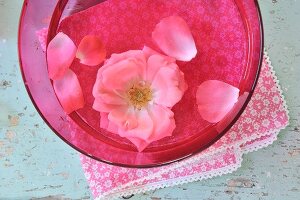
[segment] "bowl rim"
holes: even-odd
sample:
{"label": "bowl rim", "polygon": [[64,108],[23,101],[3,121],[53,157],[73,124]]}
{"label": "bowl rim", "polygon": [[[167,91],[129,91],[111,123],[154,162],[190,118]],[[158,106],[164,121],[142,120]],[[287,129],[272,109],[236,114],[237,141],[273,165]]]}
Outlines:
{"label": "bowl rim", "polygon": [[[259,5],[258,0],[254,0],[255,6],[257,11],[260,31],[260,53],[258,65],[255,76],[253,81],[254,81],[248,96],[243,105],[239,111],[233,119],[231,123],[228,124],[226,128],[215,137],[211,141],[201,148],[200,148],[185,156],[165,162],[152,164],[140,165],[125,164],[117,163],[102,159],[92,155],[76,146],[66,139],[52,127],[52,126],[44,116],[37,105],[30,91],[29,86],[25,84],[26,80],[21,57],[22,57],[21,42],[22,41],[21,32],[23,24],[22,24],[26,11],[27,5],[29,0],[24,0],[19,20],[18,33],[18,49],[19,65],[24,85],[32,103],[39,114],[44,121],[53,132],[66,143],[74,149],[79,152],[95,160],[108,164],[116,166],[131,168],[147,168],[158,167],[168,165],[175,162],[183,160],[192,156],[206,149],[217,141],[227,133],[229,129],[233,126],[240,117],[246,108],[251,99],[255,89],[257,85],[263,61],[264,49],[264,28],[262,18],[261,10]],[[61,4],[57,3],[55,9],[59,8],[60,9],[66,5],[69,0],[60,0]],[[53,23],[52,19],[50,24]]]}

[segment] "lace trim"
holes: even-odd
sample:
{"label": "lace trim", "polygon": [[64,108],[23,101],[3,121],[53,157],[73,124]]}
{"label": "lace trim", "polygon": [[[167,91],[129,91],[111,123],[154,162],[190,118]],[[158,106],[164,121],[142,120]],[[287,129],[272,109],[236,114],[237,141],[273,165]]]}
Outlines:
{"label": "lace trim", "polygon": [[[278,135],[280,131],[278,131],[271,136],[265,140],[261,141],[263,143],[257,143],[245,146],[247,147],[239,149],[241,150],[236,150],[236,154],[235,152],[237,163],[233,164],[214,170],[208,172],[204,172],[200,174],[196,174],[188,176],[175,178],[173,179],[165,180],[158,182],[132,187],[130,190],[126,189],[122,189],[114,193],[109,194],[105,196],[105,199],[112,199],[117,198],[123,196],[128,196],[153,190],[158,189],[180,185],[197,181],[199,181],[227,174],[232,173],[240,167],[243,160],[242,155],[251,152],[256,151],[260,149],[268,146],[273,143],[277,139],[277,135]],[[102,199],[100,197],[96,199]]]}
{"label": "lace trim", "polygon": [[[171,165],[150,176],[135,180],[121,186],[117,187],[110,191],[102,194],[102,195],[96,198],[96,200],[105,199],[112,199],[133,194],[141,193],[161,188],[169,187],[177,185],[191,182],[210,178],[234,172],[241,166],[242,160],[242,155],[251,152],[256,151],[262,148],[266,147],[274,142],[277,138],[277,136],[282,129],[289,125],[289,113],[287,105],[284,97],[283,92],[279,84],[279,81],[276,75],[266,50],[264,53],[264,57],[270,70],[277,88],[279,90],[284,109],[287,114],[288,118],[288,122],[281,127],[277,129],[273,129],[268,131],[264,133],[258,133],[254,135],[236,143],[225,146],[213,152],[209,152],[204,155],[195,156],[185,161],[178,162]],[[168,180],[163,181],[135,187],[132,185],[141,183],[145,181],[160,177],[163,174],[181,167],[184,165],[188,165],[204,159],[208,158],[213,155],[224,151],[229,148],[234,148],[237,161],[236,163],[219,169],[195,175]],[[246,143],[260,138],[268,135],[273,136],[252,145],[248,145],[243,148],[241,146]],[[128,187],[132,187],[134,188],[127,189]]]}
{"label": "lace trim", "polygon": [[270,145],[275,141],[277,140],[277,137],[280,131],[280,130],[277,131],[271,134],[270,137],[266,138],[266,139],[253,144],[247,145],[245,147],[241,147],[241,150],[242,154],[246,154],[251,152],[258,151],[258,150],[266,147]]}
{"label": "lace trim", "polygon": [[[130,190],[126,189],[125,189],[106,195],[102,195],[106,197],[103,199],[115,199],[119,197],[133,195],[131,194],[136,194],[158,189],[180,185],[188,183],[207,179],[222,175],[231,173],[235,171],[240,167],[241,167],[242,159],[242,155],[241,153],[237,151],[236,156],[237,154],[236,161],[238,161],[234,164],[229,165],[212,171],[203,172],[200,174],[196,174],[184,177],[181,177],[165,180],[158,182],[152,183],[145,185],[141,185],[132,187]],[[101,196],[95,199],[100,200]]]}
{"label": "lace trim", "polygon": [[284,109],[287,114],[288,119],[288,123],[285,125],[288,126],[289,124],[289,120],[290,120],[289,116],[289,112],[287,104],[285,98],[283,94],[283,91],[280,85],[280,82],[277,77],[274,69],[271,62],[270,58],[267,53],[265,49],[264,51],[264,57],[270,69],[271,73],[273,77],[273,79],[280,94]]}

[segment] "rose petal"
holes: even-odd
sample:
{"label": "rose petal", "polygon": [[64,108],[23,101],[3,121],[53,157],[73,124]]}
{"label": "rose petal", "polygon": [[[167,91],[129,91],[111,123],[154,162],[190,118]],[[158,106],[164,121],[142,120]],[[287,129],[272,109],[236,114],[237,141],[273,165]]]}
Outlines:
{"label": "rose petal", "polygon": [[83,38],[80,43],[76,54],[76,58],[80,59],[80,63],[90,66],[95,66],[101,64],[104,60],[106,56],[106,50],[104,45],[99,37],[95,36],[88,35]]}
{"label": "rose petal", "polygon": [[[177,70],[178,68],[177,63],[176,65],[175,60],[166,59],[167,56],[162,56],[158,54],[153,54],[155,55],[150,56],[147,62],[146,76],[146,80],[150,82],[152,82],[158,71],[163,67],[169,67]],[[170,58],[169,56],[168,58]]]}
{"label": "rose petal", "polygon": [[[122,105],[126,104],[126,101],[117,93],[113,90],[108,88],[105,88],[102,82],[102,80],[101,78],[97,78],[95,84],[94,84],[92,93],[95,98],[95,101],[101,101],[102,102],[108,104],[118,105]],[[95,104],[95,108],[97,111],[96,107],[97,107]],[[101,110],[97,110],[100,111],[101,113]],[[102,111],[105,112],[107,111]],[[99,73],[98,74],[99,76]],[[99,102],[96,102],[97,103]]]}
{"label": "rose petal", "polygon": [[108,127],[109,122],[108,117],[108,113],[102,112],[100,112],[100,128],[107,129]]}
{"label": "rose petal", "polygon": [[61,78],[65,73],[68,69],[72,63],[75,57],[76,51],[76,47],[72,40],[65,34],[61,32],[60,32],[52,39],[47,48],[47,58],[49,77],[53,80]]}
{"label": "rose petal", "polygon": [[138,125],[138,119],[137,119],[135,111],[125,106],[114,109],[110,112],[108,116],[109,121],[113,122],[116,125],[120,128],[126,131],[126,130],[130,130],[136,128]]}
{"label": "rose petal", "polygon": [[186,82],[184,77],[184,73],[182,71],[178,70],[179,83],[178,87],[181,91],[185,92],[188,88],[188,84]]}
{"label": "rose petal", "polygon": [[108,70],[108,75],[112,75],[108,78],[110,79],[114,79],[112,83],[112,84],[117,83],[116,78],[115,79],[113,75],[114,71],[115,69],[117,73],[118,71],[118,75],[121,76],[120,72],[125,71],[127,71],[123,69],[125,68],[129,62],[130,64],[130,69],[135,66],[134,70],[130,70],[128,74],[124,72],[126,75],[126,77],[121,77],[124,79],[134,77],[143,77],[145,72],[146,61],[142,51],[140,50],[132,50],[119,54],[112,54],[111,58],[110,58],[104,62],[106,63],[98,70],[96,82],[94,85],[93,90],[93,96],[95,97],[102,96],[102,93],[110,93],[114,92],[115,89],[119,90],[124,88],[123,82],[120,84],[116,84],[122,87],[120,87],[112,88],[111,86],[107,87],[103,83],[103,75],[104,71]]}
{"label": "rose petal", "polygon": [[123,60],[135,58],[135,59],[140,61],[141,62],[147,62],[144,60],[146,60],[142,50],[131,50],[118,54],[112,54],[110,58],[109,59],[105,61],[105,65],[107,66],[115,64]]}
{"label": "rose petal", "polygon": [[173,132],[176,127],[174,116],[174,113],[169,109],[162,106],[157,105],[153,105],[149,110],[149,113],[153,121],[154,126],[154,130],[153,133],[150,138],[147,139],[147,142],[150,143],[154,141],[156,141],[168,136],[171,136]]}
{"label": "rose petal", "polygon": [[247,99],[249,94],[248,92],[244,92],[243,95],[241,95],[239,96],[237,101],[234,105],[233,107],[226,115],[221,121],[219,121],[216,127],[216,130],[219,132],[225,131],[223,130],[231,123],[238,113],[239,112],[240,112],[242,107],[245,103]]}
{"label": "rose petal", "polygon": [[138,124],[137,128],[125,132],[119,130],[119,134],[123,137],[125,137],[131,141],[137,148],[139,152],[143,151],[150,143],[171,135],[175,128],[176,127],[173,112],[167,108],[161,107],[163,106],[153,105],[148,111],[144,110],[137,113],[138,119]]}
{"label": "rose petal", "polygon": [[189,61],[196,56],[197,52],[196,46],[192,35],[188,25],[181,17],[176,16],[172,16],[162,19],[156,26],[152,34],[153,39],[161,50],[169,56],[181,61]]}
{"label": "rose petal", "polygon": [[[110,132],[118,134],[118,130],[119,130],[118,126],[113,123],[113,122],[108,119],[108,113],[100,113],[101,117],[100,122],[100,127]],[[125,137],[129,140],[136,146],[139,152],[143,151],[149,144],[149,143],[144,140],[137,137]],[[140,136],[142,134],[140,134],[136,136]],[[122,132],[124,132],[123,130]]]}
{"label": "rose petal", "polygon": [[84,100],[82,90],[80,84],[76,75],[73,71],[69,69],[61,79],[54,80],[53,82],[53,86],[56,94],[62,106],[66,113],[70,113],[74,111],[83,107],[84,105]]}
{"label": "rose petal", "polygon": [[118,128],[119,130],[118,126],[113,123],[114,122],[109,121],[109,123],[107,129],[109,132],[116,133],[117,135],[118,132]]}
{"label": "rose petal", "polygon": [[100,115],[100,128],[102,128],[108,131],[113,133],[117,133],[118,131],[118,127],[114,124],[108,120],[108,113],[101,112]]}
{"label": "rose petal", "polygon": [[127,139],[131,141],[136,147],[139,152],[141,152],[151,143],[149,143],[144,140],[134,137],[128,137]]}
{"label": "rose petal", "polygon": [[152,135],[154,126],[153,123],[152,119],[146,109],[139,110],[141,111],[136,112],[137,125],[136,128],[126,130],[120,128],[118,132],[121,137],[132,138],[138,138],[145,141]]}
{"label": "rose petal", "polygon": [[109,88],[111,91],[116,90],[121,90],[127,89],[127,88],[130,84],[131,83],[142,78],[144,73],[144,66],[146,66],[146,64],[145,63],[141,63],[138,61],[134,59],[127,59],[117,63],[110,67],[107,67],[102,73],[103,78],[102,81],[106,88]]}
{"label": "rose petal", "polygon": [[179,73],[179,69],[174,69],[167,67],[162,67],[157,73],[153,80],[152,85],[152,86],[154,90],[154,102],[160,105],[163,105],[170,108],[180,101],[185,91],[181,89],[184,88],[180,86],[182,78],[180,76],[183,74]]}
{"label": "rose petal", "polygon": [[107,103],[100,98],[95,98],[95,100],[92,107],[93,107],[93,109],[100,112],[104,112],[108,113],[112,110],[120,108],[123,104],[112,104]]}
{"label": "rose petal", "polygon": [[223,119],[223,118],[232,108],[237,101],[239,96],[239,89],[235,87],[221,81],[215,80],[210,80],[204,82],[199,86],[196,94],[196,98],[198,106],[198,110],[202,118],[206,120],[211,123],[216,123]]}
{"label": "rose petal", "polygon": [[102,92],[101,97],[105,103],[110,104],[119,105],[123,105],[127,104],[127,103],[124,98],[121,97],[115,93],[111,92],[106,92],[108,93],[103,93]]}
{"label": "rose petal", "polygon": [[161,54],[151,48],[147,46],[144,46],[142,50],[145,56],[146,60],[148,60],[150,56],[155,55],[159,55]]}
{"label": "rose petal", "polygon": [[142,50],[144,55],[147,61],[149,58],[150,57],[154,55],[159,55],[163,57],[169,62],[171,63],[176,62],[176,59],[175,58],[164,55],[150,48],[151,47],[144,46]]}

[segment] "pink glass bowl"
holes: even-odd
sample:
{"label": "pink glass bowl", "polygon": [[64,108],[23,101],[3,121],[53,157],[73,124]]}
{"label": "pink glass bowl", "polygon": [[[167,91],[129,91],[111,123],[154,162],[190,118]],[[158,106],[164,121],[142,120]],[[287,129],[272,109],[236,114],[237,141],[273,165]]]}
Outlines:
{"label": "pink glass bowl", "polygon": [[[199,53],[195,60],[187,64],[179,63],[179,66],[185,74],[189,88],[182,100],[172,109],[175,114],[175,118],[177,125],[172,137],[168,137],[153,143],[142,152],[137,152],[136,148],[127,140],[104,130],[99,127],[100,115],[90,107],[93,101],[90,91],[94,80],[86,77],[93,77],[98,69],[90,69],[82,74],[76,65],[70,67],[77,73],[87,99],[86,107],[68,115],[64,112],[54,92],[47,70],[46,55],[40,47],[36,31],[49,26],[48,42],[55,36],[58,31],[70,32],[73,28],[64,24],[67,17],[79,12],[86,12],[90,7],[103,2],[98,0],[63,0],[57,1],[25,0],[21,15],[19,30],[19,57],[24,83],[33,103],[43,119],[58,136],[75,149],[84,154],[100,161],[115,165],[130,167],[152,167],[171,163],[193,155],[207,148],[224,135],[237,120],[244,110],[252,95],[259,75],[263,53],[263,31],[260,13],[257,1],[253,0],[235,0],[187,1],[183,4],[173,8],[178,13],[191,20],[195,19],[195,25],[192,29],[196,41],[202,41],[197,45]],[[197,108],[193,98],[197,86],[207,79],[218,79],[238,87],[242,96],[236,105],[219,123],[211,124],[202,119],[197,112]],[[108,51],[114,52],[122,50],[122,45],[118,47],[112,43],[111,47]],[[113,7],[110,16],[118,18],[119,8]],[[169,9],[166,13],[157,11],[161,15],[154,15],[157,21],[161,16],[171,14]],[[87,32],[81,31],[77,33],[72,32],[70,37],[75,38]],[[118,28],[123,24],[117,21],[113,25]],[[173,1],[166,1],[171,7]],[[138,27],[131,27],[132,32]],[[181,2],[174,0],[174,4]],[[103,25],[102,29],[108,28]],[[138,39],[136,44],[140,45]]]}

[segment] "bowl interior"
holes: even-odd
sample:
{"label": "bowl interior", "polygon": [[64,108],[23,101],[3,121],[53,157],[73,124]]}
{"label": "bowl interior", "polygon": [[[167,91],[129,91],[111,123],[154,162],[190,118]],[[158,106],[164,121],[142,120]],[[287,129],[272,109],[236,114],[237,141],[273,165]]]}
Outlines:
{"label": "bowl interior", "polygon": [[[20,41],[19,45],[21,66],[25,83],[33,101],[42,116],[48,124],[59,136],[76,149],[98,160],[114,164],[132,167],[147,167],[165,164],[187,157],[208,147],[225,133],[234,123],[241,114],[252,94],[259,73],[262,51],[262,31],[258,5],[252,0],[197,1],[193,0],[185,1],[178,0],[168,1],[159,1],[144,0],[138,3],[134,0],[118,1],[114,0],[104,1],[91,0],[87,1],[63,0],[57,3],[41,2],[37,0],[29,0],[24,7],[20,25]],[[155,48],[151,41],[151,33],[157,23],[163,18],[172,15],[178,15],[185,19],[190,27],[195,40],[198,51],[197,57],[190,62],[177,62],[184,74],[189,87],[181,101],[172,108],[175,115],[176,127],[172,136],[154,142],[141,153],[126,139],[100,128],[100,114],[91,108],[94,100],[92,93],[92,88],[96,78],[98,67],[88,67],[81,65],[78,61],[74,61],[71,68],[77,75],[84,92],[86,103],[85,107],[69,115],[65,114],[55,95],[50,81],[48,77],[45,54],[38,46],[35,31],[49,25],[48,42],[60,31],[67,33],[77,46],[84,35],[93,34],[99,35],[106,45],[108,56],[114,53],[120,53],[132,49],[140,49],[145,45]],[[218,123],[212,124],[202,119],[198,112],[195,95],[198,86],[204,81],[210,79],[220,80],[239,88],[241,97],[233,109]],[[51,16],[51,25],[44,21]]]}

